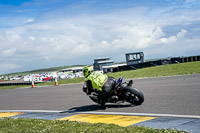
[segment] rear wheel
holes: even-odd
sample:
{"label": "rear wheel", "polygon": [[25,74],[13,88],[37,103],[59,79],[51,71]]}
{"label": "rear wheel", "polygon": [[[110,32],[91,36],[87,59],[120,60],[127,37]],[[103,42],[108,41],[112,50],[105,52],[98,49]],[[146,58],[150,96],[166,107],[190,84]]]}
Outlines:
{"label": "rear wheel", "polygon": [[133,88],[129,86],[126,87],[122,89],[123,95],[125,100],[130,103],[135,105],[139,105],[143,103],[144,101],[144,97],[143,93],[139,90],[135,88]]}

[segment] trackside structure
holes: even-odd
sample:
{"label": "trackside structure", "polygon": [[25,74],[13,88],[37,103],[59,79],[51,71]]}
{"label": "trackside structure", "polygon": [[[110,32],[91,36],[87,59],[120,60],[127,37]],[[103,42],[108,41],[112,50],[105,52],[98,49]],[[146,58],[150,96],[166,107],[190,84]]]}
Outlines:
{"label": "trackside structure", "polygon": [[138,60],[138,63],[135,62],[131,64],[130,62],[127,62],[127,65],[121,66],[119,66],[119,71],[129,70],[133,70],[141,68],[156,66],[164,65],[168,64],[183,63],[187,62],[200,61],[200,55],[195,56],[181,57],[175,57],[160,59],[143,62],[139,62]]}
{"label": "trackside structure", "polygon": [[164,65],[169,64],[182,63],[187,62],[200,61],[200,55],[195,56],[181,57],[174,57],[159,59],[152,60],[146,61],[144,61],[144,53],[142,52],[135,52],[133,53],[126,53],[125,56],[126,60],[126,64],[114,64],[114,62],[110,60],[110,58],[109,57],[99,58],[94,59],[94,63],[93,63],[95,72],[96,71],[103,71],[104,73],[108,73],[121,71],[128,70],[133,70],[148,67]]}
{"label": "trackside structure", "polygon": [[109,59],[111,58],[107,57],[102,57],[104,58],[95,58],[94,60],[93,67],[94,65],[94,70],[97,71],[102,71],[103,70],[103,66],[109,66],[113,65],[114,62]]}
{"label": "trackside structure", "polygon": [[144,62],[144,53],[142,52],[137,52],[135,53],[129,53],[125,54],[126,58],[126,61],[127,65],[132,65],[142,63]]}

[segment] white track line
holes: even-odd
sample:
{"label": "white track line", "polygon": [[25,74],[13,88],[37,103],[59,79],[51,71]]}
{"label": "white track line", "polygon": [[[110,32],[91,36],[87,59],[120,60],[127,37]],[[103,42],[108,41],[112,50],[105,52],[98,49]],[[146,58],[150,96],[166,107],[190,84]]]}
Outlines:
{"label": "white track line", "polygon": [[22,112],[27,113],[25,112],[31,113],[29,112],[38,113],[59,113],[63,111],[48,110],[0,110],[0,112],[20,112],[24,113]]}
{"label": "white track line", "polygon": [[200,116],[194,115],[186,115],[170,114],[158,114],[142,113],[132,113],[116,112],[96,112],[78,111],[77,112],[71,111],[66,111],[50,110],[0,110],[0,112],[22,112],[27,113],[25,112],[31,113],[29,112],[38,113],[62,113],[73,112],[79,114],[95,114],[110,115],[120,115],[135,116],[146,116],[161,117],[171,117],[186,118],[193,118],[200,119]]}
{"label": "white track line", "polygon": [[116,115],[121,115],[136,116],[147,116],[162,117],[172,117],[187,118],[196,118],[200,119],[200,116],[194,115],[185,115],[171,114],[157,114],[143,113],[130,113],[116,112],[78,112],[80,113],[95,114],[101,114]]}

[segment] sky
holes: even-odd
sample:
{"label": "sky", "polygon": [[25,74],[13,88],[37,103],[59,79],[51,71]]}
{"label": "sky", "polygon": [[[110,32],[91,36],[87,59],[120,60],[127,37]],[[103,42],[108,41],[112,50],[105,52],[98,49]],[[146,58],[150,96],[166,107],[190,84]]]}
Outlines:
{"label": "sky", "polygon": [[200,0],[0,0],[0,74],[5,74],[59,66],[80,65],[86,65],[93,64],[93,58],[108,57],[115,62],[125,62],[125,54],[143,51],[145,59],[163,58],[185,56],[200,55]]}

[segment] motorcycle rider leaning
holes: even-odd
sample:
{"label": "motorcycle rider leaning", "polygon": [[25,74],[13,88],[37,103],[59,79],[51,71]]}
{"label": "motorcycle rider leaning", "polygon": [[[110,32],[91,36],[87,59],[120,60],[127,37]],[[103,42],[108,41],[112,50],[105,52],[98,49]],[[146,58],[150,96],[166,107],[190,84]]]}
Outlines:
{"label": "motorcycle rider leaning", "polygon": [[90,95],[92,91],[96,91],[99,92],[99,99],[104,100],[106,100],[106,96],[107,98],[111,92],[113,87],[115,83],[115,79],[113,77],[109,77],[106,75],[105,75],[99,71],[93,71],[93,67],[92,66],[88,67],[90,66],[86,66],[83,68],[83,72],[85,79],[85,85],[87,85],[83,87],[83,91],[88,95]]}

